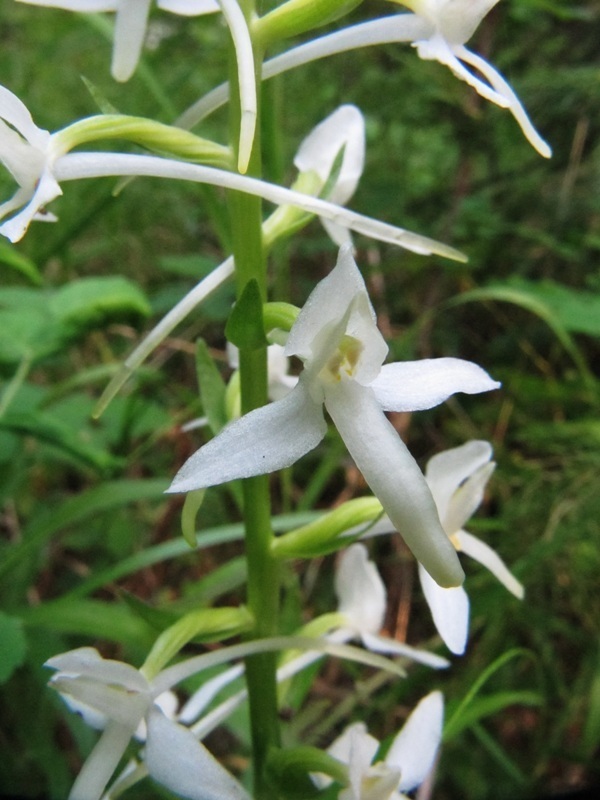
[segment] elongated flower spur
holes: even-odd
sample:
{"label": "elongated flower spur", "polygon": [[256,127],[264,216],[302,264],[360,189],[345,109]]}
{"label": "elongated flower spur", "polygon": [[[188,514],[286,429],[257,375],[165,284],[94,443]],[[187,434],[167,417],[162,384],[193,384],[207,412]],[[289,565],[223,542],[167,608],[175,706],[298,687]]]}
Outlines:
{"label": "elongated flower spur", "polygon": [[[59,182],[93,177],[147,176],[210,184],[260,197],[279,206],[291,205],[341,226],[408,249],[423,255],[435,253],[459,261],[466,261],[465,256],[453,248],[429,238],[356,213],[332,202],[298,191],[210,166],[155,156],[118,153],[96,152],[72,153],[68,152],[82,142],[90,140],[86,126],[95,124],[97,117],[82,121],[51,135],[34,124],[27,108],[12,92],[0,86],[0,120],[9,124],[0,126],[0,160],[17,180],[19,188],[11,200],[0,206],[0,220],[17,209],[17,213],[0,224],[0,233],[15,242],[22,238],[32,220],[45,212],[45,204],[62,193]],[[211,142],[208,147],[212,153],[217,146]]]}
{"label": "elongated flower spur", "polygon": [[383,365],[388,349],[376,325],[375,316],[363,280],[348,247],[342,247],[335,269],[315,287],[289,334],[285,355],[299,357],[305,364],[297,385],[284,399],[253,411],[231,424],[183,465],[168,491],[185,492],[288,467],[319,444],[327,431],[323,411],[327,410],[367,482],[415,555],[440,585],[455,586],[462,582],[463,574],[454,549],[440,525],[435,503],[419,468],[383,411],[416,411],[434,407],[456,392],[478,393],[499,387],[478,365],[452,357]]}

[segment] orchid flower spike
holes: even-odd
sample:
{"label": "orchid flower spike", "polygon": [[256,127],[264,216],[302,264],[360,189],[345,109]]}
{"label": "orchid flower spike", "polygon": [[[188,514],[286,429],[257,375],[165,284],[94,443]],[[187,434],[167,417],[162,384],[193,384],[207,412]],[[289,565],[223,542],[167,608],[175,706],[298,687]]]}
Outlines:
{"label": "orchid flower spike", "polygon": [[334,635],[328,635],[336,641],[347,641],[355,637],[359,637],[367,649],[376,652],[406,657],[434,668],[444,668],[450,665],[447,660],[429,652],[414,648],[391,638],[379,635],[384,619],[386,607],[386,589],[374,562],[369,560],[366,548],[361,544],[354,544],[344,551],[338,561],[335,576],[335,591],[339,601],[338,612],[343,619],[342,626]]}
{"label": "orchid flower spike", "polygon": [[[17,2],[40,6],[51,7],[79,12],[116,12],[116,17],[111,72],[116,81],[125,82],[133,75],[140,57],[144,42],[152,0],[17,0]],[[218,0],[157,0],[158,8],[175,14],[189,16],[203,15],[220,11]]]}
{"label": "orchid flower spike", "polygon": [[[466,553],[486,567],[516,598],[523,599],[524,587],[511,573],[500,557],[485,543],[462,528],[481,503],[486,484],[496,465],[491,461],[492,449],[488,442],[473,440],[459,447],[448,450],[433,456],[427,464],[425,476],[435,501],[443,528],[457,551]],[[459,655],[465,651],[468,632],[469,616],[469,600],[463,587],[441,588],[420,565],[419,575],[424,594],[431,611],[438,632],[450,650]]]}
{"label": "orchid flower spike", "polygon": [[205,800],[209,797],[219,800],[249,800],[247,793],[196,738],[190,731],[170,718],[172,711],[164,712],[165,691],[158,680],[150,681],[138,670],[128,664],[104,658],[94,648],[84,647],[51,658],[45,665],[57,670],[50,682],[72,709],[80,713],[89,724],[103,730],[102,736],[83,767],[69,795],[69,800],[99,800],[132,736],[137,735],[145,739],[145,762],[150,776],[173,792],[191,800]]}
{"label": "orchid flower spike", "polygon": [[[433,766],[441,740],[443,717],[443,696],[438,690],[423,698],[413,711],[400,731],[395,737],[385,758],[381,761],[374,761],[380,746],[379,742],[368,733],[363,723],[355,723],[349,726],[328,749],[329,754],[348,768],[348,785],[339,792],[337,800],[406,800],[405,793],[417,788],[427,777]],[[332,783],[331,779],[319,773],[312,778],[319,788],[325,788]]]}
{"label": "orchid flower spike", "polygon": [[323,411],[327,410],[366,481],[419,560],[442,586],[460,585],[464,576],[454,549],[441,527],[433,498],[419,468],[383,411],[416,411],[434,407],[456,392],[478,393],[499,387],[482,368],[472,363],[452,357],[383,365],[388,349],[376,325],[375,314],[350,248],[342,247],[335,269],[315,287],[293,326],[285,348],[286,355],[299,357],[305,364],[297,385],[284,399],[255,410],[227,426],[219,435],[201,448],[183,465],[168,491],[185,492],[288,467],[319,444],[327,431]]}

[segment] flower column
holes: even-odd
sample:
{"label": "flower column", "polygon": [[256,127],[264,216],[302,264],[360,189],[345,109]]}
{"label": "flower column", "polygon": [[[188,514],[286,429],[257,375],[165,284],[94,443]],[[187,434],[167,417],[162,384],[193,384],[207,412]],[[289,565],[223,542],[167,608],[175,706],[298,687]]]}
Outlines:
{"label": "flower column", "polygon": [[[258,638],[275,635],[278,631],[279,583],[278,565],[271,555],[272,528],[268,476],[262,475],[243,480],[245,536],[248,577],[248,604],[256,623],[252,636]],[[269,748],[279,745],[276,681],[276,657],[274,653],[265,653],[247,658],[246,675],[249,697],[254,763],[254,798],[262,800],[273,796],[265,780],[265,764]],[[231,191],[228,198],[232,232],[232,247],[236,271],[236,294],[239,302],[253,281],[262,302],[266,301],[266,268],[262,242],[262,206],[260,198]],[[267,403],[267,360],[266,341],[262,342],[251,333],[262,328],[261,304],[246,306],[246,317],[243,334],[244,341],[238,341],[242,415]],[[244,114],[240,97],[236,55],[233,46],[230,61],[232,100],[230,106],[232,147],[238,147]],[[258,125],[248,165],[249,174],[256,177],[261,175],[260,129]],[[239,4],[251,31],[256,11],[256,0],[240,0]],[[262,53],[254,49],[255,73],[260,76],[262,65]],[[260,81],[257,81],[257,105],[260,97]]]}

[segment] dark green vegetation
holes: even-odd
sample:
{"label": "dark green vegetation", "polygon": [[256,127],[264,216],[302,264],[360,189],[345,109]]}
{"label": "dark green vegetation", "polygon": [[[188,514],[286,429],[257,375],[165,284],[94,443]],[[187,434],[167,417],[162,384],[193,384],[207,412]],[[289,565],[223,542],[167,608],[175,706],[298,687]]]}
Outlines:
{"label": "dark green vegetation", "polygon": [[[372,49],[311,65],[272,84],[264,113],[284,120],[286,141],[271,142],[265,161],[273,179],[291,181],[293,152],[312,126],[344,101],[358,104],[368,120],[367,166],[352,208],[449,242],[470,255],[466,266],[416,256],[358,239],[358,256],[395,358],[454,355],[475,360],[504,382],[502,391],[489,396],[454,399],[439,409],[397,422],[420,461],[468,438],[490,438],[499,465],[484,505],[470,527],[495,546],[527,588],[521,604],[476,565],[466,564],[473,628],[467,656],[434,681],[447,695],[449,721],[436,798],[479,800],[533,797],[597,781],[600,738],[600,423],[599,418],[600,256],[600,4],[595,0],[506,0],[484,21],[474,45],[509,78],[555,155],[546,163],[528,146],[510,115],[489,106],[439,65],[421,62],[407,45]],[[199,545],[212,548],[193,554],[180,537],[180,499],[161,495],[174,471],[202,440],[200,432],[182,433],[178,424],[199,415],[193,341],[202,336],[224,361],[222,328],[233,294],[227,287],[188,319],[94,424],[89,417],[99,393],[141,333],[222,257],[229,241],[223,199],[210,189],[137,180],[114,197],[114,180],[70,184],[53,208],[62,220],[56,225],[34,224],[18,247],[0,242],[0,428],[1,574],[0,655],[0,792],[65,798],[75,767],[96,738],[46,687],[45,658],[74,646],[100,643],[103,652],[138,664],[173,611],[240,595],[244,577],[226,489],[210,490],[199,517]],[[226,29],[209,18],[190,21],[161,15],[163,39],[128,85],[116,86],[108,75],[110,41],[89,19],[57,11],[18,6],[5,0],[0,11],[0,82],[23,98],[39,125],[52,131],[98,111],[97,98],[121,112],[171,120],[222,76],[227,52]],[[289,739],[323,746],[347,719],[365,718],[374,734],[393,734],[407,710],[431,686],[432,674],[420,667],[375,695],[382,679],[354,666],[330,664],[290,722]],[[324,507],[365,490],[345,456],[317,462],[310,455],[274,487],[281,514]],[[389,631],[408,636],[413,643],[430,638],[433,628],[418,590],[410,592],[415,567],[396,542],[375,542],[390,591]],[[298,304],[335,261],[335,250],[316,222],[272,259],[275,300],[289,283]],[[290,571],[286,618],[290,631],[300,625],[300,607],[323,611],[333,607],[330,559],[307,581]],[[245,724],[235,717],[228,733],[212,741],[216,753],[245,752]],[[198,132],[222,140],[227,120],[221,111]],[[296,708],[308,687],[301,680],[292,698]],[[323,453],[345,452],[332,437]],[[218,222],[221,242],[212,235],[208,219]],[[463,713],[452,722],[453,711],[467,698]]]}

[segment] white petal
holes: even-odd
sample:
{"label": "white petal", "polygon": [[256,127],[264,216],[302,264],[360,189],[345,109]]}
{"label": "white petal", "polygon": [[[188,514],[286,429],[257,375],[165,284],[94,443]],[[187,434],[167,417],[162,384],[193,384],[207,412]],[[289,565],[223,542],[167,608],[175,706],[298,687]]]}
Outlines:
{"label": "white petal", "polygon": [[[388,637],[371,635],[362,633],[363,642],[366,648],[373,652],[400,656],[408,658],[414,661],[436,669],[446,668],[450,666],[450,662],[446,659],[437,655],[402,643]],[[455,591],[453,589],[445,591]]]}
{"label": "white petal", "polygon": [[366,548],[360,544],[354,544],[343,552],[337,564],[335,575],[335,591],[338,598],[338,611],[346,616],[348,626],[361,633],[378,633],[382,626],[385,613],[386,601],[385,587],[374,563],[369,560]]}
{"label": "white petal", "polygon": [[255,78],[255,68],[252,42],[246,20],[237,0],[218,0],[230,31],[235,50],[238,76],[239,98],[241,116],[238,161],[238,168],[241,173],[246,173],[251,154],[254,138],[257,116],[257,96]]}
{"label": "white petal", "polygon": [[149,690],[149,684],[141,673],[131,665],[115,660],[103,658],[95,648],[87,647],[82,647],[50,658],[44,665],[73,677],[81,676],[107,684],[119,685],[129,690],[143,692]]}
{"label": "white petal", "polygon": [[509,107],[509,101],[501,94],[493,90],[489,85],[467,69],[461,62],[457,54],[465,48],[451,46],[442,33],[437,33],[425,40],[415,42],[415,46],[420,57],[425,60],[435,60],[449,68],[457,78],[466,82],[483,98],[501,107]]}
{"label": "white petal", "polygon": [[214,438],[188,459],[175,477],[167,492],[184,492],[215,485],[236,479],[263,474],[288,467],[319,444],[327,431],[321,405],[314,403],[301,380],[298,385],[281,400],[255,410],[228,425]]}
{"label": "white petal", "polygon": [[[285,354],[289,356],[295,355],[304,360],[314,357],[315,337],[329,325],[337,325],[344,318],[356,297],[367,294],[365,283],[352,255],[351,248],[341,248],[339,253],[336,265],[332,271],[318,283],[309,296],[291,329],[285,348]],[[373,325],[375,324],[375,313],[370,306],[370,318]]]}
{"label": "white petal", "polygon": [[108,718],[135,730],[146,711],[149,701],[149,695],[128,692],[122,688],[115,687],[82,677],[72,678],[62,675],[58,675],[50,680],[49,685],[60,693],[88,706]]}
{"label": "white petal", "polygon": [[363,116],[359,109],[352,105],[342,105],[314,128],[301,144],[294,159],[294,164],[300,172],[314,171],[318,174],[324,186],[329,178],[336,159],[343,148],[343,155],[338,177],[336,182],[327,196],[333,202],[345,204],[353,195],[363,171],[365,150],[365,125]]}
{"label": "white petal", "polygon": [[458,487],[479,468],[490,461],[493,453],[492,447],[488,442],[480,440],[472,440],[458,447],[446,450],[430,458],[426,467],[425,476],[437,505],[440,518],[444,518],[450,499]]}
{"label": "white petal", "polygon": [[441,520],[448,535],[452,535],[462,528],[482,502],[486,484],[495,468],[495,463],[491,462],[482,466],[471,475],[456,491],[451,498],[445,515]]}
{"label": "white petal", "polygon": [[3,86],[0,86],[0,118],[7,122],[29,143],[37,148],[44,149],[48,144],[50,137],[49,132],[41,129],[35,124],[28,109],[17,96]]}
{"label": "white petal", "polygon": [[498,93],[506,97],[509,110],[516,120],[527,139],[537,152],[545,158],[550,158],[552,154],[551,148],[538,133],[531,122],[522,104],[510,86],[496,69],[481,57],[463,47],[456,50],[458,57],[471,64],[483,74]]}
{"label": "white petal", "polygon": [[113,54],[111,72],[116,81],[125,82],[132,76],[140,57],[144,42],[151,0],[118,0],[115,25]]}
{"label": "white petal", "polygon": [[[45,170],[40,179],[33,195],[25,207],[16,215],[0,225],[0,234],[4,235],[12,242],[17,242],[22,238],[31,222],[47,204],[62,194],[62,190],[49,170]],[[8,210],[4,207],[4,213]]]}
{"label": "white petal", "polygon": [[372,391],[353,381],[343,381],[327,388],[326,407],[351,454],[373,492],[415,556],[442,585],[452,586],[461,584],[464,575],[454,548],[441,527],[433,498],[420,470],[396,431],[384,415]]}
{"label": "white petal", "polygon": [[[368,769],[379,748],[379,742],[368,733],[364,723],[354,723],[346,728],[342,734],[334,741],[327,751],[333,758],[350,767],[350,779],[352,784],[357,784]],[[332,781],[327,778],[318,782],[322,789]],[[360,788],[355,796],[360,797]]]}
{"label": "white petal", "polygon": [[69,794],[68,800],[99,800],[111,776],[118,764],[131,738],[133,731],[130,727],[113,722],[109,724],[83,766]]}
{"label": "white petal", "polygon": [[438,358],[407,362],[395,362],[383,366],[379,374],[370,385],[383,409],[387,411],[415,411],[429,409],[438,405],[456,393],[476,394],[498,388],[500,384],[492,379],[482,368],[471,362],[456,358]]}
{"label": "white petal", "polygon": [[386,764],[401,771],[400,791],[410,791],[423,782],[432,766],[441,740],[443,717],[443,697],[440,691],[435,691],[423,698],[411,714],[402,729],[393,741],[385,760]]}
{"label": "white petal", "polygon": [[148,736],[145,757],[149,773],[155,780],[173,792],[189,800],[244,800],[249,797],[243,788],[221,765],[195,737],[188,729],[166,718],[162,712],[156,708],[151,709],[148,718]]}
{"label": "white petal", "polygon": [[504,562],[493,549],[481,540],[475,537],[463,530],[456,534],[460,547],[462,551],[476,560],[484,566],[515,596],[521,600],[524,596],[524,587],[511,573]]}
{"label": "white petal", "polygon": [[469,599],[463,587],[442,588],[438,585],[423,567],[419,566],[419,576],[424,595],[431,612],[436,629],[444,642],[451,652],[457,655],[462,655],[465,650],[467,641],[469,624]]}

